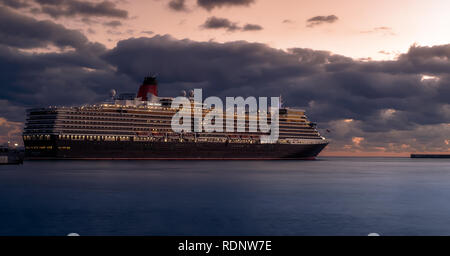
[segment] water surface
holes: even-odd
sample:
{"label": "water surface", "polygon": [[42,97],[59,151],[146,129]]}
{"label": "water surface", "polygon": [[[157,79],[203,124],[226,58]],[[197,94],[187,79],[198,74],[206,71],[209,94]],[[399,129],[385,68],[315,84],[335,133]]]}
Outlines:
{"label": "water surface", "polygon": [[41,161],[29,161],[20,166],[0,166],[0,235],[64,235],[74,232],[84,235],[365,235],[374,232],[384,235],[450,235],[450,161],[445,159],[373,158],[339,158],[323,157],[316,161]]}

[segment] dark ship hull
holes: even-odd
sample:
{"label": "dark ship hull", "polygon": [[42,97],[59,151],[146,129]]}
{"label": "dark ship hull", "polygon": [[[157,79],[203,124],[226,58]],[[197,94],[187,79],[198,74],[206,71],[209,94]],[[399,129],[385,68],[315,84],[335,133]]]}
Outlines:
{"label": "dark ship hull", "polygon": [[312,144],[265,144],[231,143],[191,142],[153,142],[119,141],[84,141],[62,140],[55,139],[44,141],[25,141],[26,150],[26,159],[32,160],[43,159],[70,159],[93,160],[103,159],[108,160],[125,160],[129,159],[152,160],[264,160],[287,159],[314,159],[328,143]]}

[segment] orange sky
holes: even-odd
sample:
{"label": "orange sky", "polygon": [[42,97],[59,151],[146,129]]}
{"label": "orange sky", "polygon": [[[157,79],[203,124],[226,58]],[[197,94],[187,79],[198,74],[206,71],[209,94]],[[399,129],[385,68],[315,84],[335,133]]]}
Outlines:
{"label": "orange sky", "polygon": [[[167,6],[168,1],[158,0],[134,0],[127,3],[119,2],[118,7],[128,10],[130,19],[122,21],[124,25],[116,29],[106,28],[101,24],[90,26],[96,33],[86,33],[91,40],[102,42],[112,48],[118,40],[132,37],[149,36],[140,32],[149,30],[159,34],[170,34],[178,39],[187,38],[199,41],[214,40],[220,42],[242,40],[261,42],[277,48],[283,48],[298,47],[325,50],[355,58],[392,59],[397,54],[405,51],[414,43],[421,45],[430,45],[445,44],[450,41],[450,34],[447,30],[450,26],[450,18],[447,13],[450,8],[450,1],[442,0],[398,0],[394,1],[388,0],[371,1],[367,0],[302,0],[285,0],[281,1],[267,0],[258,0],[249,7],[230,7],[216,8],[209,12],[197,6],[194,0],[187,0],[188,12],[177,12],[170,10]],[[201,29],[200,25],[210,16],[223,17],[239,24],[251,23],[260,25],[265,29],[261,31],[243,32],[228,32],[224,30],[209,30]],[[330,24],[324,24],[310,28],[306,26],[306,20],[316,15],[335,15],[339,18],[337,22]],[[89,28],[84,24],[68,20],[62,23],[71,27],[85,30]],[[287,18],[292,23],[283,23]]]}

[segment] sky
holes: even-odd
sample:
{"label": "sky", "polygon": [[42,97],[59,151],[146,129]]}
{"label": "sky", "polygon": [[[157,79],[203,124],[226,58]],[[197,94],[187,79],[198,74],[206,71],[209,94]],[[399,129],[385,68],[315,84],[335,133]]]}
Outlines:
{"label": "sky", "polygon": [[325,151],[324,155],[405,156],[412,152],[450,152],[450,32],[449,1],[439,0],[420,1],[416,0],[379,1],[357,0],[148,0],[0,0],[0,142],[20,140],[26,108],[53,105],[77,105],[97,102],[105,99],[112,88],[122,92],[136,90],[143,77],[148,74],[158,74],[161,94],[165,96],[177,96],[182,89],[202,88],[206,95],[229,96],[275,96],[282,95],[286,105],[304,108],[309,118],[318,123],[321,133],[332,141]]}

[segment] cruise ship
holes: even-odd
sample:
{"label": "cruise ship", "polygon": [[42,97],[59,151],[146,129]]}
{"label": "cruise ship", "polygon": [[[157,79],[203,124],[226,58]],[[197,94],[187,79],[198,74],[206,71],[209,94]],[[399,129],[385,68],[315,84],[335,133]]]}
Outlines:
{"label": "cruise ship", "polygon": [[[275,143],[264,143],[261,138],[268,134],[259,131],[231,132],[207,132],[203,130],[199,132],[174,132],[171,126],[172,117],[179,109],[172,108],[172,102],[174,98],[158,96],[158,85],[156,77],[146,77],[137,93],[126,93],[118,95],[112,89],[110,100],[94,105],[50,107],[28,109],[26,123],[23,134],[26,159],[90,159],[94,160],[111,159],[174,160],[246,160],[305,159],[313,159],[330,143],[317,131],[315,123],[309,121],[302,109],[283,107],[279,108],[279,135]],[[249,124],[249,113],[245,112],[245,120],[247,129]],[[203,116],[211,110],[201,105]],[[186,97],[193,103],[193,97]],[[228,118],[237,119],[236,115]]]}

